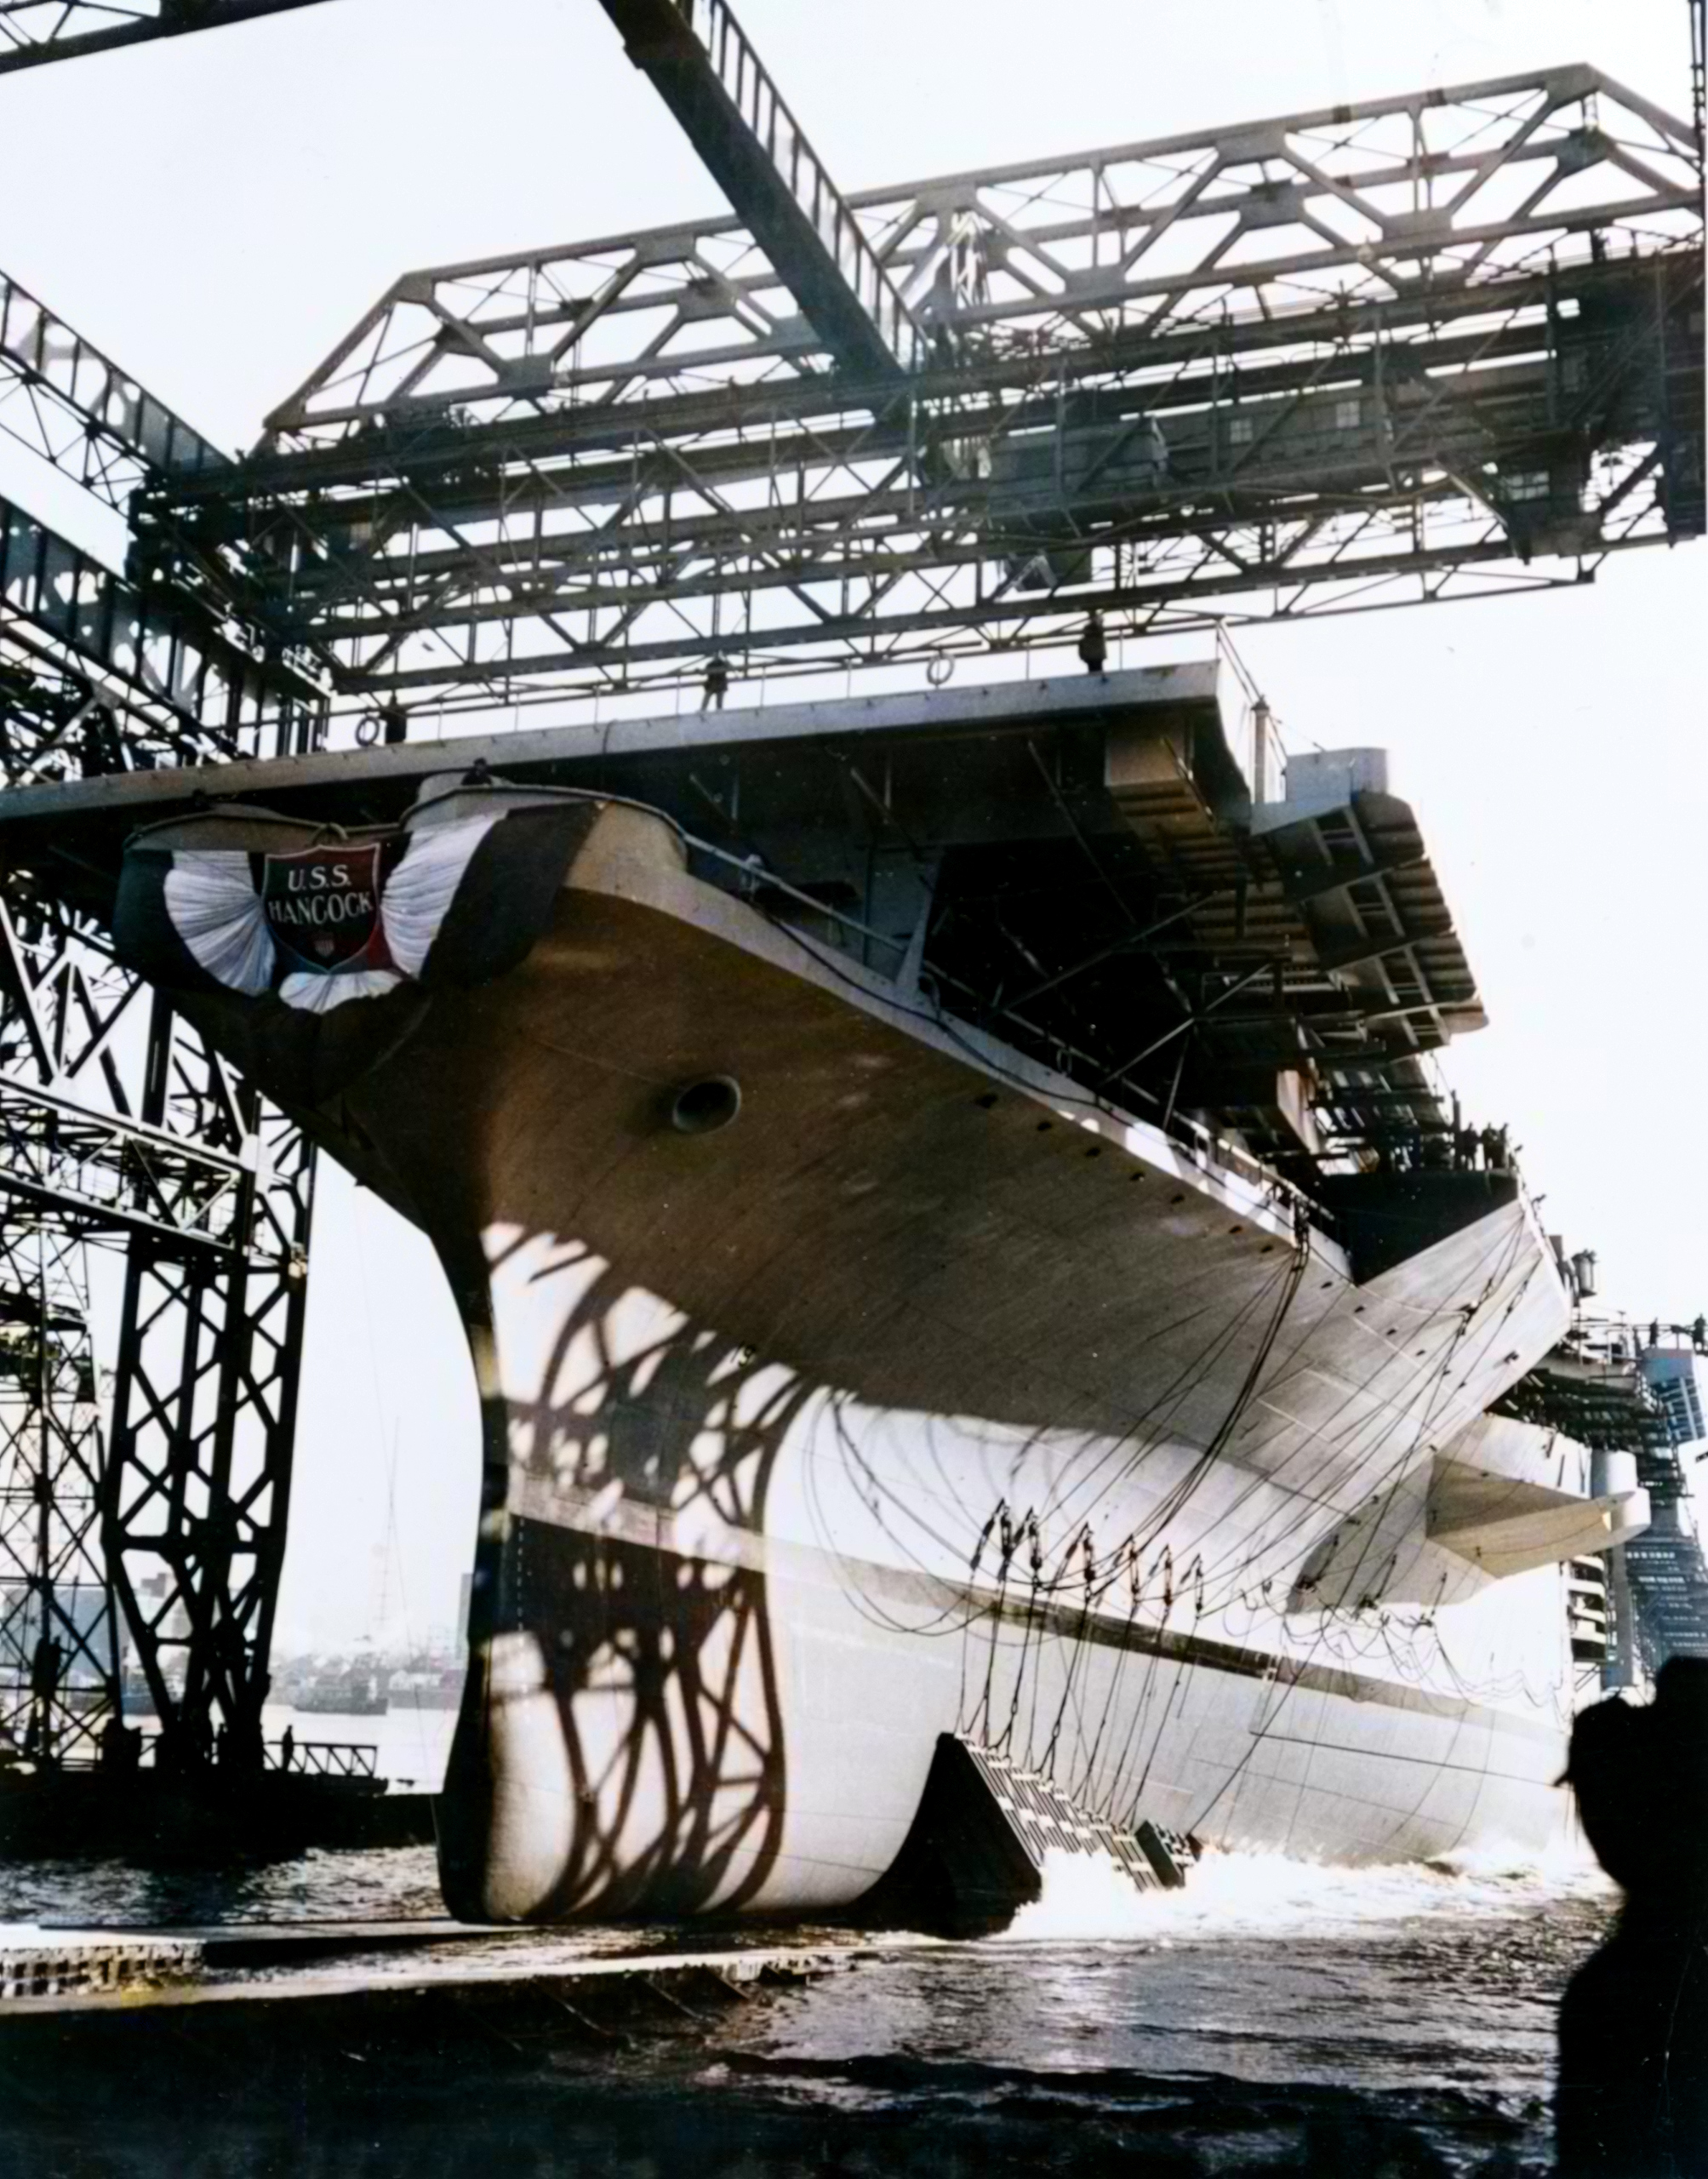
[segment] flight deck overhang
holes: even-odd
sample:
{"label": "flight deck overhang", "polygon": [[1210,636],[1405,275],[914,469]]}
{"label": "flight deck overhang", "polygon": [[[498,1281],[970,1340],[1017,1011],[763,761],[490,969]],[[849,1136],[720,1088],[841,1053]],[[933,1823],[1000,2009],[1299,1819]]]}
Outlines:
{"label": "flight deck overhang", "polygon": [[1265,708],[1212,660],[1117,672],[594,723],[109,776],[15,790],[0,803],[0,867],[98,915],[106,912],[129,835],[217,803],[348,830],[397,826],[424,793],[464,777],[627,799],[664,814],[685,838],[700,874],[934,1005],[1077,1079],[1098,1099],[1162,1124],[1202,1127],[1301,1184],[1374,1162],[1409,1169],[1451,1162],[1450,1129],[1424,1062],[1452,1036],[1483,1022],[1477,992],[1410,807],[1391,792],[1379,754],[1361,751],[1305,758],[1290,775]]}
{"label": "flight deck overhang", "polygon": [[963,741],[1174,716],[1231,742],[1219,663],[1202,660],[1096,676],[1086,674],[808,702],[736,706],[491,733],[431,736],[416,718],[406,742],[117,775],[10,790],[0,801],[0,855],[22,838],[41,838],[69,821],[90,835],[123,835],[135,825],[180,814],[213,792],[221,800],[264,798],[271,808],[307,807],[333,821],[389,821],[403,815],[426,781],[479,767],[531,785],[587,785],[591,775],[689,774],[704,761],[780,763],[812,745],[851,754],[895,740]]}

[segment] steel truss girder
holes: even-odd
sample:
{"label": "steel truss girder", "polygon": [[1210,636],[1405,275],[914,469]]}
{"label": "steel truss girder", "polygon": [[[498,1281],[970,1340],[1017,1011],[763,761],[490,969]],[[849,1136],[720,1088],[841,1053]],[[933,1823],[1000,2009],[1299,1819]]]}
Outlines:
{"label": "steel truss girder", "polygon": [[[0,508],[0,598],[83,660],[130,676],[133,689],[166,728],[165,739],[144,732],[145,760],[197,760],[255,747],[260,723],[277,707],[314,714],[321,707],[314,673],[284,667],[265,633],[230,621],[217,575],[211,590],[192,553],[180,549],[170,599],[146,598],[20,511]],[[118,514],[129,518],[138,491],[151,482],[214,478],[231,472],[231,460],[18,284],[0,273],[0,430]],[[115,758],[130,750],[144,724],[138,704],[118,708]]]}
{"label": "steel truss girder", "polygon": [[0,0],[0,73],[150,42],[161,37],[243,23],[319,3],[319,0]]}
{"label": "steel truss girder", "polygon": [[[1546,265],[1568,236],[1695,236],[1700,225],[1686,125],[1593,69],[1582,66],[906,184],[849,199],[905,295],[930,292],[934,323],[996,354],[1048,357],[1126,333],[1236,332],[1248,321],[1283,329],[1294,312],[1441,297]],[[608,407],[660,382],[682,391],[829,369],[832,360],[800,320],[780,276],[735,220],[714,220],[406,273],[268,422],[270,438],[301,444],[346,438],[388,416],[443,415],[472,404],[532,413],[574,400]]]}
{"label": "steel truss girder", "polygon": [[[29,646],[54,670],[76,714],[93,704],[109,723],[103,751],[87,749],[90,766],[204,760],[264,750],[271,730],[278,753],[310,743],[324,701],[312,666],[284,657],[277,643],[231,617],[219,583],[180,546],[171,586],[148,596],[24,512],[0,500],[0,716],[14,726],[32,695],[6,676],[7,653]],[[209,478],[231,472],[229,458],[18,284],[0,273],[0,428],[109,507],[128,517],[139,489],[153,482]],[[70,735],[49,733],[46,742],[68,745]]]}
{"label": "steel truss girder", "polygon": [[123,512],[138,485],[151,476],[203,476],[230,469],[230,460],[15,282],[0,272],[0,428],[110,507]]}
{"label": "steel truss girder", "polygon": [[1700,212],[1683,124],[1585,67],[875,192],[853,202],[905,299],[924,296],[960,360],[922,369],[898,403],[894,380],[837,369],[751,238],[722,221],[406,275],[290,401],[234,478],[167,484],[139,512],[146,552],[170,568],[185,537],[265,621],[329,659],[346,694],[408,691],[469,706],[696,678],[710,654],[780,672],[1064,641],[1094,604],[1118,616],[1111,633],[1580,581],[1607,552],[1700,529]]}
{"label": "steel truss girder", "polygon": [[[113,763],[197,763],[242,755],[285,754],[315,745],[324,711],[325,697],[317,680],[293,661],[258,650],[221,606],[178,585],[144,588],[126,581],[22,510],[0,499],[0,672],[9,653],[31,652],[66,687],[83,686],[85,698],[109,693],[123,726]],[[22,698],[0,681],[0,715]]]}
{"label": "steel truss girder", "polygon": [[[1343,388],[1372,381],[1381,346],[1440,375],[1532,357],[1551,311],[1575,311],[1610,278],[1631,283],[1635,252],[1619,268],[1591,264],[1516,272],[1494,291],[1469,287],[1376,302],[1332,303],[1238,326],[1186,325],[1160,332],[1117,329],[1096,344],[1074,344],[1042,355],[1022,351],[923,372],[911,387],[912,406],[878,412],[859,380],[802,373],[708,387],[667,388],[630,401],[574,400],[558,406],[513,403],[476,440],[466,410],[408,406],[369,415],[363,429],[347,438],[270,438],[243,460],[242,477],[182,485],[177,503],[229,502],[233,481],[252,492],[371,490],[390,471],[436,478],[441,494],[456,485],[472,503],[491,489],[494,461],[604,455],[627,462],[638,445],[664,463],[681,447],[722,448],[767,474],[795,445],[829,451],[839,430],[896,451],[912,449],[920,420],[950,412],[957,427],[975,432],[1021,403],[1014,427],[1046,424],[1065,396],[1112,391],[1123,414],[1200,410],[1215,399],[1229,409],[1293,392],[1331,360]],[[1682,247],[1644,260],[1686,255]]]}
{"label": "steel truss girder", "polygon": [[[1433,590],[1529,586],[1534,556],[1570,556],[1568,580],[1608,552],[1700,527],[1677,507],[1677,478],[1699,462],[1699,449],[1668,444],[1672,415],[1688,411],[1700,379],[1688,329],[1699,271],[1685,255],[1511,283],[1499,314],[1443,312],[1445,331],[1342,321],[1307,329],[1291,357],[1169,355],[1163,368],[1077,371],[1067,397],[1094,390],[1116,449],[1146,415],[1168,426],[1170,468],[1136,500],[1117,470],[1037,494],[1004,483],[1002,464],[1047,434],[1062,400],[1025,387],[970,391],[939,413],[917,404],[905,420],[857,412],[782,420],[767,393],[731,402],[720,427],[669,438],[649,415],[620,410],[568,420],[560,449],[540,452],[541,426],[493,425],[489,476],[447,460],[443,437],[376,451],[368,489],[326,484],[320,468],[349,457],[311,455],[308,492],[288,494],[276,457],[248,505],[248,559],[284,570],[266,603],[337,658],[346,688],[502,687],[568,672],[632,681],[657,661],[689,671],[711,650],[768,660],[795,646],[841,647],[846,661],[900,655],[908,637],[954,648],[1056,637],[1094,603],[1180,625],[1265,589],[1269,615],[1389,599],[1402,581]],[[1561,309],[1598,313],[1622,329],[1587,348]],[[1541,478],[1545,505],[1505,495],[1513,479]],[[915,464],[935,446],[945,455],[928,487]],[[1335,421],[1349,400],[1361,419],[1350,432]]]}

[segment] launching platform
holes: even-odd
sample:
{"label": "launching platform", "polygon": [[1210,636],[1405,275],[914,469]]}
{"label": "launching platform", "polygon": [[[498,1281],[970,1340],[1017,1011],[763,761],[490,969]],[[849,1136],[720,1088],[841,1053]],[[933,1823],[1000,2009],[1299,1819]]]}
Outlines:
{"label": "launching platform", "polygon": [[[866,1947],[855,1939],[770,1944],[711,1940],[688,1952],[677,1948],[676,1934],[611,1929],[542,1942],[538,1932],[429,1919],[275,1922],[178,1929],[16,1927],[0,1930],[0,2039],[14,2057],[20,2022],[54,2019],[65,2032],[119,2011],[134,2020],[140,2005],[172,2015],[195,2009],[197,2034],[252,2022],[265,2033],[258,2010],[284,2003],[338,2016],[340,2033],[353,2034],[360,2019],[419,2008],[427,1999],[465,2000],[474,1991],[564,1998],[573,1987],[587,1999],[580,2025],[597,2036],[603,2013],[694,2013],[696,1993],[703,2011],[714,2012],[768,1989],[791,1987],[850,1964]],[[313,2027],[308,2010],[291,2016],[308,2035]]]}
{"label": "launching platform", "polygon": [[126,1858],[152,1865],[219,1866],[237,1854],[253,1861],[288,1858],[312,1849],[397,1846],[431,1843],[431,1796],[420,1793],[387,1793],[380,1782],[263,1774],[226,1778],[217,1772],[178,1779],[149,1769],[116,1778],[89,1770],[0,1776],[0,1854],[11,1860]]}
{"label": "launching platform", "polygon": [[378,2093],[392,2110],[481,2084],[495,2094],[529,2074],[546,2082],[580,2062],[604,2071],[618,2056],[660,2042],[700,2045],[754,2005],[849,1965],[863,1950],[855,1942],[742,1944],[730,1938],[680,1950],[674,1937],[607,1930],[557,1941],[431,1921],[243,1925],[206,1930],[18,1930],[0,1934],[0,1965],[9,1994],[0,1998],[0,2140],[55,2138],[62,2127],[85,2144],[121,2130],[129,2142],[180,2124],[187,2096],[201,2127],[283,2128],[300,2142],[311,2111],[323,2125],[346,2098]]}

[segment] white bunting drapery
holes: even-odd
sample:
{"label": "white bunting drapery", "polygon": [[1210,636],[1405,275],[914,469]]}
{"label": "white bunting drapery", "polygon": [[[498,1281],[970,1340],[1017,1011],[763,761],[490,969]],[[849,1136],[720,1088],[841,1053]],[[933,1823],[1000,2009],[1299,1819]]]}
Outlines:
{"label": "white bunting drapery", "polygon": [[[352,999],[383,995],[420,975],[460,885],[480,844],[503,816],[495,812],[448,823],[423,825],[385,883],[379,907],[380,924],[393,968],[368,967],[288,974],[277,987],[283,1004],[320,1015]],[[165,906],[178,936],[199,966],[225,987],[248,998],[271,990],[279,958],[247,852],[229,850],[178,849],[164,882]]]}

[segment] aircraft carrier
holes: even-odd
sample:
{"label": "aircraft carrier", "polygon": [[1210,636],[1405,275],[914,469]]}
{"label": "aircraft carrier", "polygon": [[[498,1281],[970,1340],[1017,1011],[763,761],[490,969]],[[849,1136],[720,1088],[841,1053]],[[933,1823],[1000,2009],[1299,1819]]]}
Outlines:
{"label": "aircraft carrier", "polygon": [[112,929],[119,953],[332,1154],[431,1237],[460,1304],[481,1389],[481,1444],[419,1444],[404,1460],[483,1464],[468,1681],[438,1826],[447,1902],[471,1919],[847,1910],[919,1852],[946,1745],[1102,1826],[1353,1862],[1435,1856],[1495,1840],[1541,1845],[1566,1817],[1557,1781],[1574,1694],[1567,1569],[1641,1530],[1648,1504],[1561,1434],[1488,1411],[1563,1334],[1570,1295],[1498,1130],[1472,1130],[1442,1097],[1431,1055],[1485,1016],[1417,822],[1374,748],[1285,757],[1270,718],[1214,662],[1104,673],[724,712],[564,727],[22,787],[7,798],[6,866]]}

